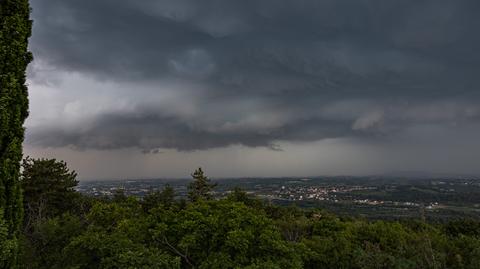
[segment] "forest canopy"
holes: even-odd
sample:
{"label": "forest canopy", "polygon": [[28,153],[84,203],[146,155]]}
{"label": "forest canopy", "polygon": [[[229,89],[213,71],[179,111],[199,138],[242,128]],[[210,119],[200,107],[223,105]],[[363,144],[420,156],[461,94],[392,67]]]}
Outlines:
{"label": "forest canopy", "polygon": [[[179,197],[169,185],[162,190],[153,192],[141,199],[118,192],[112,197],[89,197],[76,192],[73,188],[77,183],[75,172],[69,170],[65,162],[44,159],[38,160],[26,159],[21,184],[26,190],[24,202],[26,215],[21,244],[20,268],[477,268],[480,263],[480,222],[472,220],[456,220],[443,224],[426,223],[420,220],[390,221],[374,221],[340,217],[318,208],[306,210],[295,207],[275,206],[251,196],[239,189],[234,189],[226,198],[216,199],[209,195],[214,187],[200,168],[192,174],[189,197]],[[32,201],[39,201],[38,197],[43,197],[43,206],[48,207],[48,214],[38,215],[38,210],[32,210]]]}

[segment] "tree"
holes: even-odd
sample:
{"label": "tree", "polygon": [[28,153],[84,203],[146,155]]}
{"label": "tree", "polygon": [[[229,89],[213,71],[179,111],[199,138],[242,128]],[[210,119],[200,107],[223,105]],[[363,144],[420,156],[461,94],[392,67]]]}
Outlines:
{"label": "tree", "polygon": [[171,207],[175,202],[175,190],[168,184],[166,184],[163,189],[162,191],[155,191],[148,194],[144,197],[142,205],[145,210],[146,211],[147,211],[158,206],[162,205],[166,207]]}
{"label": "tree", "polygon": [[201,168],[199,168],[191,175],[194,181],[190,183],[188,187],[189,190],[188,195],[190,201],[194,202],[203,199],[207,200],[212,198],[211,193],[211,192],[217,184],[212,184],[208,178],[204,175],[204,173]]}
{"label": "tree", "polygon": [[122,203],[127,201],[128,199],[127,195],[125,193],[125,189],[123,188],[118,188],[120,189],[115,189],[113,192],[112,201],[116,203]]}
{"label": "tree", "polygon": [[19,254],[19,260],[20,268],[52,269],[61,268],[68,268],[67,265],[71,258],[63,254],[63,250],[70,242],[74,238],[80,235],[84,230],[85,222],[77,216],[66,213],[61,216],[54,217],[41,222],[34,223],[31,234],[26,238],[21,239],[21,251]]}
{"label": "tree", "polygon": [[16,238],[12,238],[10,237],[8,232],[8,228],[3,217],[3,213],[0,209],[0,268],[8,268],[10,264],[11,266],[11,261],[10,259],[15,255],[13,255],[16,250],[17,243]]}
{"label": "tree", "polygon": [[170,252],[170,254],[182,258],[182,268],[302,268],[301,256],[303,249],[301,245],[288,242],[282,239],[281,235],[273,221],[266,216],[264,212],[248,207],[244,204],[223,199],[206,201],[201,199],[196,203],[190,203],[187,208],[176,213],[159,208],[150,212],[155,218],[151,221],[155,224],[155,228],[148,231],[152,233],[152,238],[158,248],[162,248]]}
{"label": "tree", "polygon": [[235,187],[226,198],[228,200],[245,204],[246,206],[258,209],[263,209],[263,202],[252,195],[250,195],[242,189],[239,187]]}
{"label": "tree", "polygon": [[[105,202],[99,201],[93,205],[90,212],[87,216],[86,222],[89,226],[77,236],[69,238],[69,242],[65,242],[62,237],[53,249],[60,245],[65,245],[62,251],[58,251],[46,256],[51,256],[60,254],[60,258],[52,259],[45,268],[144,268],[180,268],[180,258],[170,255],[166,251],[154,246],[149,232],[154,225],[148,217],[144,215],[138,200],[128,197],[125,201],[118,203],[109,201]],[[53,225],[49,225],[51,230],[56,231],[60,227]],[[51,237],[56,238],[58,233],[51,233]],[[71,231],[67,235],[72,235]]]}
{"label": "tree", "polygon": [[24,207],[26,212],[25,221],[27,229],[30,224],[36,221],[51,217],[60,215],[65,212],[71,211],[75,206],[75,202],[79,195],[74,189],[78,184],[76,177],[77,175],[75,171],[70,171],[67,165],[64,161],[58,161],[54,159],[34,159],[27,157],[22,163],[23,171],[21,181],[22,187],[24,191]]}
{"label": "tree", "polygon": [[[29,17],[30,11],[28,0],[0,0],[0,211],[3,211],[3,218],[8,234],[7,239],[15,241],[18,235],[23,213],[19,180],[20,164],[22,157],[22,144],[24,137],[24,131],[23,124],[28,114],[28,90],[26,84],[26,67],[32,59],[32,55],[28,50],[28,39],[31,34],[32,22]],[[15,251],[8,257],[3,257],[3,247],[0,251],[0,260],[5,260],[6,267],[15,267]]]}

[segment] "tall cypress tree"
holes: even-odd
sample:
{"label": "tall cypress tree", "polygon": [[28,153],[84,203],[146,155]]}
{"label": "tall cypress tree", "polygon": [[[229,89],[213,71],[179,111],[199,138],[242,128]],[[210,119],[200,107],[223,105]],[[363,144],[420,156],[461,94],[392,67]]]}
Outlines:
{"label": "tall cypress tree", "polygon": [[26,84],[26,69],[28,64],[32,59],[32,55],[28,50],[28,39],[31,34],[32,21],[30,19],[30,9],[28,0],[0,0],[0,226],[0,230],[6,231],[6,240],[12,243],[0,248],[0,268],[11,268],[15,267],[16,240],[23,215],[21,193],[19,181],[20,163],[22,156],[22,144],[24,137],[24,129],[23,124],[28,114],[28,90]]}

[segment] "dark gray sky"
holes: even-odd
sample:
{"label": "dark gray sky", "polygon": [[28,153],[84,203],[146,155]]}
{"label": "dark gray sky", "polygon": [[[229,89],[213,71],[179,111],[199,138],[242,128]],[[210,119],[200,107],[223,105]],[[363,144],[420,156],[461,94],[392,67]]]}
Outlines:
{"label": "dark gray sky", "polygon": [[410,170],[447,173],[480,174],[480,37],[480,1],[406,0],[377,1],[371,0],[207,0],[203,1],[185,0],[45,0],[32,2],[34,29],[31,46],[35,59],[29,70],[31,115],[27,123],[26,153],[36,157],[46,156],[64,159],[85,178],[184,176],[200,164],[213,176],[260,176],[346,174],[356,175]]}

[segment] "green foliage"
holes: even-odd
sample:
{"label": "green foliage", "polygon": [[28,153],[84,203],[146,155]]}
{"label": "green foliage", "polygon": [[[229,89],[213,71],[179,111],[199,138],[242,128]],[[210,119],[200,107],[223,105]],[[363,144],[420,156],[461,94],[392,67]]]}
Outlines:
{"label": "green foliage", "polygon": [[9,234],[8,228],[3,217],[3,213],[0,209],[0,268],[8,268],[8,267],[11,263],[11,261],[15,259],[15,252],[17,248],[17,242],[14,237],[13,239],[9,236],[8,232]]}
{"label": "green foliage", "polygon": [[150,244],[149,231],[150,224],[147,218],[144,216],[139,203],[133,199],[129,199],[124,204],[110,203],[98,203],[93,206],[87,220],[89,224],[84,233],[72,239],[71,243],[65,248],[64,255],[75,258],[69,259],[67,268],[179,268],[180,258],[169,255],[167,252]]}
{"label": "green foliage", "polygon": [[181,256],[185,266],[189,265],[201,268],[237,268],[252,267],[269,264],[276,268],[301,268],[301,258],[287,241],[282,240],[281,235],[271,220],[263,213],[248,207],[243,204],[226,200],[220,201],[202,201],[188,205],[186,209],[181,211],[173,217],[170,212],[158,211],[154,213],[157,221],[163,220],[164,222],[157,225],[154,231],[154,240],[161,246],[167,247],[171,252]]}
{"label": "green foliage", "polygon": [[84,222],[77,216],[66,213],[64,215],[55,217],[47,220],[39,221],[34,223],[31,232],[23,238],[23,251],[21,254],[20,259],[23,268],[64,268],[70,259],[62,253],[64,249],[74,237],[80,235],[84,229]]}
{"label": "green foliage", "polygon": [[[370,221],[359,219],[342,219],[321,209],[304,210],[294,206],[280,207],[262,203],[239,189],[235,189],[224,199],[216,200],[210,199],[209,193],[213,187],[200,169],[195,176],[200,180],[205,180],[204,188],[191,188],[198,194],[192,202],[175,199],[175,192],[168,185],[161,191],[151,193],[141,200],[118,191],[113,199],[97,199],[80,196],[74,200],[86,205],[80,210],[76,207],[63,207],[54,202],[51,207],[56,213],[35,220],[22,236],[20,259],[22,268],[77,268],[272,268],[349,268],[360,269],[383,268],[413,269],[422,268],[477,268],[480,263],[480,241],[477,228],[480,222],[468,220],[459,220],[444,224],[431,225],[421,220],[401,222],[387,221]],[[75,174],[69,171],[63,162],[50,161],[29,169],[28,175],[44,174],[31,171],[44,171],[48,176],[54,171],[64,171],[56,174],[69,175],[67,180],[60,180],[62,188],[51,187],[59,193],[51,197],[66,199],[65,194],[73,191],[69,186],[75,185]],[[11,257],[17,245],[16,241],[8,239],[6,226],[0,217],[0,248],[2,257]],[[42,193],[30,191],[27,200],[31,201]],[[30,184],[45,182],[40,180],[32,180]],[[38,186],[32,189],[43,189]]]}
{"label": "green foliage", "polygon": [[155,191],[150,193],[144,197],[142,205],[145,211],[149,212],[148,211],[156,207],[161,206],[170,207],[174,205],[175,203],[175,193],[174,188],[167,184],[163,189],[162,191]]}
{"label": "green foliage", "polygon": [[[30,12],[28,0],[1,0],[0,5],[0,210],[3,211],[2,224],[7,232],[5,242],[14,242],[18,234],[23,214],[20,188],[18,180],[22,155],[22,144],[24,136],[23,124],[28,114],[28,91],[25,84],[26,78],[25,72],[28,64],[32,59],[32,55],[28,50],[28,39],[31,34],[31,27],[32,23],[29,18]],[[15,254],[6,256],[3,243],[0,252],[0,260],[4,260],[2,268],[15,267]],[[16,243],[6,244],[15,248]]]}
{"label": "green foliage", "polygon": [[188,189],[189,189],[188,196],[190,201],[194,202],[203,199],[207,200],[212,198],[211,192],[217,184],[212,184],[208,178],[204,175],[204,173],[201,168],[197,168],[192,175],[193,181],[189,184]]}
{"label": "green foliage", "polygon": [[74,189],[78,184],[75,171],[70,171],[65,162],[52,159],[32,159],[27,157],[22,163],[23,171],[21,181],[24,194],[25,220],[27,228],[34,222],[48,218],[60,215],[64,212],[73,210],[78,206],[79,195]]}
{"label": "green foliage", "polygon": [[55,217],[36,224],[28,245],[23,246],[25,255],[21,258],[30,265],[24,268],[366,268],[479,268],[480,238],[464,234],[448,234],[444,231],[449,225],[434,226],[423,222],[413,223],[355,220],[343,220],[321,210],[305,211],[295,207],[249,206],[245,196],[238,192],[222,200],[200,200],[183,206],[177,201],[168,200],[169,207],[160,199],[156,199],[146,207],[145,202],[129,197],[121,201],[97,200],[85,217],[68,214]]}
{"label": "green foliage", "polygon": [[460,220],[455,220],[448,223],[445,227],[445,231],[448,235],[453,236],[465,235],[468,236],[473,236],[477,238],[480,238],[480,222],[466,219],[458,219]]}
{"label": "green foliage", "polygon": [[75,258],[69,260],[69,267],[80,268],[179,268],[180,258],[171,256],[165,251],[150,244],[149,229],[151,225],[148,218],[144,215],[140,203],[135,199],[129,198],[121,203],[112,203],[98,202],[92,208],[90,213],[86,219],[89,224],[84,233],[73,239],[69,245],[64,249],[67,256],[74,256]]}
{"label": "green foliage", "polygon": [[263,202],[260,200],[248,194],[240,188],[236,187],[232,191],[227,197],[226,199],[230,201],[243,203],[244,204],[250,207],[254,208],[263,209]]}

